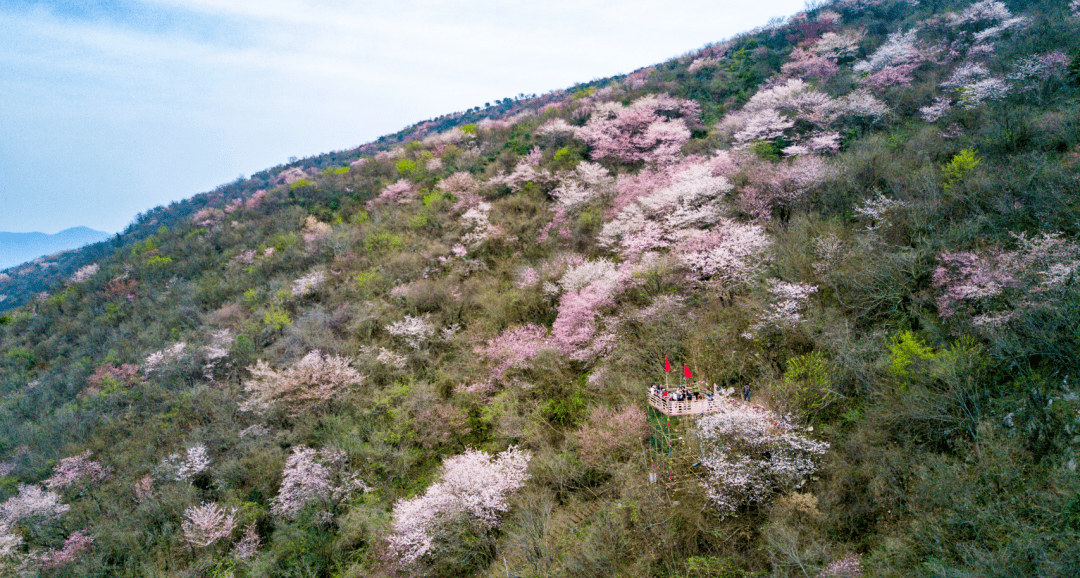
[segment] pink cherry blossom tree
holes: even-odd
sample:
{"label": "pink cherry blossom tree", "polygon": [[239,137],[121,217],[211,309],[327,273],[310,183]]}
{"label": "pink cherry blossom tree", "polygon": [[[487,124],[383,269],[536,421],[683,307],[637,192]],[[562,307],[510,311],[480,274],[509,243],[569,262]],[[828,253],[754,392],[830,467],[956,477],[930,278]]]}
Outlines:
{"label": "pink cherry blossom tree", "polygon": [[96,275],[100,268],[98,264],[95,263],[87,265],[77,270],[69,279],[69,283],[79,283],[84,282]]}
{"label": "pink cherry blossom tree", "polygon": [[763,330],[781,330],[791,328],[804,322],[803,312],[809,304],[810,296],[818,290],[816,285],[800,283],[791,283],[772,279],[768,279],[769,286],[767,290],[770,297],[770,304],[759,316],[757,323],[751,326],[749,332],[750,336]]}
{"label": "pink cherry blossom tree", "polygon": [[262,542],[257,532],[255,524],[248,524],[245,528],[241,539],[234,543],[232,552],[234,557],[239,560],[249,560],[253,558],[257,555]]}
{"label": "pink cherry blossom tree", "polygon": [[144,373],[148,375],[168,365],[176,362],[183,358],[187,346],[187,342],[177,342],[166,348],[149,354],[145,360],[142,367]]}
{"label": "pink cherry blossom tree", "polygon": [[313,409],[342,396],[351,387],[359,385],[366,378],[350,366],[352,360],[339,356],[325,355],[314,349],[292,366],[282,370],[275,370],[260,359],[254,367],[248,367],[252,377],[244,382],[244,388],[249,397],[241,405],[241,409],[261,413],[279,406],[294,415]]}
{"label": "pink cherry blossom tree", "polygon": [[489,373],[490,379],[498,381],[510,370],[524,368],[528,362],[539,354],[541,350],[547,346],[546,339],[547,330],[543,327],[533,324],[528,324],[503,331],[498,337],[488,340],[484,346],[475,348],[475,353],[491,360],[494,364]]}
{"label": "pink cherry blossom tree", "polygon": [[424,494],[411,499],[400,500],[394,504],[392,532],[387,541],[392,554],[402,566],[411,567],[427,555],[437,555],[440,543],[445,537],[445,528],[456,522],[463,522],[479,533],[486,533],[499,525],[502,517],[509,509],[509,496],[524,486],[528,478],[527,467],[531,457],[530,452],[512,446],[505,451],[493,456],[485,452],[471,449],[462,454],[446,459],[443,463],[438,481],[427,488]]}
{"label": "pink cherry blossom tree", "polygon": [[370,200],[367,204],[368,208],[372,208],[380,204],[406,204],[413,200],[416,192],[415,185],[406,179],[399,179],[399,180],[385,187],[375,199]]}
{"label": "pink cherry blossom tree", "polygon": [[917,28],[904,32],[897,32],[892,34],[865,60],[855,64],[853,68],[863,84],[877,90],[898,84],[905,85],[914,80],[909,76],[925,59],[918,43]]}
{"label": "pink cherry blossom tree", "polygon": [[48,570],[68,565],[76,561],[80,555],[90,548],[95,539],[84,530],[79,530],[68,536],[60,550],[51,549],[33,555],[33,560],[41,569]]}
{"label": "pink cherry blossom tree", "polygon": [[807,79],[827,79],[836,75],[839,69],[835,56],[829,56],[803,48],[795,48],[792,52],[787,63],[782,66],[781,73],[787,77]]}
{"label": "pink cherry blossom tree", "polygon": [[843,557],[830,562],[819,574],[819,578],[861,578],[863,574],[861,562],[861,555],[857,554],[848,554]]}
{"label": "pink cherry blossom tree", "polygon": [[303,446],[293,448],[282,473],[282,484],[278,494],[273,501],[271,513],[284,518],[295,519],[306,509],[315,508],[315,520],[323,524],[331,519],[333,511],[342,500],[356,490],[366,491],[370,489],[361,482],[356,474],[348,470],[346,454],[340,450],[327,449],[317,450]]}
{"label": "pink cherry blossom tree", "polygon": [[391,335],[397,337],[404,341],[407,345],[415,350],[422,349],[426,343],[434,337],[435,333],[435,327],[423,317],[416,317],[407,315],[401,320],[385,326],[385,330]]}
{"label": "pink cherry blossom tree", "polygon": [[787,213],[797,202],[822,185],[840,174],[839,169],[832,163],[820,156],[808,154],[776,163],[764,161],[755,161],[744,164],[744,171],[749,185],[740,197],[744,210],[758,221],[768,220],[778,208]]}
{"label": "pink cherry blossom tree", "polygon": [[1031,318],[1057,310],[1070,287],[1070,281],[1080,268],[1080,245],[1063,237],[1060,233],[1044,234],[1030,238],[1022,233],[1014,235],[1017,247],[1010,251],[992,249],[976,252],[945,252],[939,255],[939,265],[933,275],[933,285],[942,291],[937,300],[939,313],[945,318],[963,313],[977,327],[991,329],[1004,323]]}
{"label": "pink cherry blossom tree", "polygon": [[708,471],[705,481],[706,493],[723,517],[733,514],[744,505],[764,502],[780,491],[794,489],[819,468],[820,457],[828,450],[830,444],[810,439],[802,430],[784,417],[769,410],[726,399],[720,404],[721,410],[697,420],[696,433],[703,455],[702,463]]}
{"label": "pink cherry blossom tree", "polygon": [[46,521],[57,518],[69,510],[70,506],[61,502],[60,494],[54,491],[45,490],[36,485],[18,485],[18,494],[9,498],[0,505],[0,526],[12,527],[15,523],[25,520]]}
{"label": "pink cherry blossom tree", "polygon": [[185,541],[190,545],[196,547],[207,547],[222,539],[227,539],[234,530],[236,523],[236,508],[227,509],[215,503],[206,502],[198,506],[194,506],[185,510],[185,518],[181,524]]}
{"label": "pink cherry blossom tree", "polygon": [[661,94],[644,96],[626,106],[616,102],[605,102],[597,105],[587,124],[577,131],[577,137],[591,146],[593,159],[613,158],[629,163],[643,162],[662,163],[673,161],[684,143],[688,141],[691,135],[685,120],[695,121],[700,113],[700,107],[693,101],[678,99]]}
{"label": "pink cherry blossom tree", "polygon": [[111,478],[113,469],[93,460],[89,459],[92,454],[90,450],[86,450],[83,454],[62,459],[54,468],[53,475],[41,482],[47,489],[54,490],[67,488],[77,484],[99,484]]}
{"label": "pink cherry blossom tree", "polygon": [[729,290],[745,285],[760,275],[772,261],[772,240],[760,225],[740,223],[731,219],[724,218],[719,220],[712,229],[685,235],[682,239],[678,250],[680,261],[699,278],[711,281]]}
{"label": "pink cherry blossom tree", "polygon": [[200,443],[187,448],[183,453],[178,452],[170,454],[162,460],[157,469],[158,476],[177,481],[192,483],[196,476],[208,471],[211,461],[210,457],[205,447]]}

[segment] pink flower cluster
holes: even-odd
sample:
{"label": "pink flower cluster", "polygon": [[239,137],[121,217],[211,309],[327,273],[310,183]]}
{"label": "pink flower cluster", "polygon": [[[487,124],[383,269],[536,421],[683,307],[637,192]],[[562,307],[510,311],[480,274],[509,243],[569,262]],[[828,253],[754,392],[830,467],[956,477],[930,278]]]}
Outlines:
{"label": "pink flower cluster", "polygon": [[1005,21],[1012,18],[1012,14],[1004,3],[994,0],[984,0],[974,3],[966,8],[958,15],[953,16],[950,23],[954,26],[960,26],[966,24],[987,21]]}
{"label": "pink flower cluster", "polygon": [[9,527],[22,520],[33,519],[46,519],[56,518],[68,511],[70,506],[61,502],[60,494],[54,491],[45,490],[36,485],[18,485],[18,494],[9,498],[0,505],[0,528]]}
{"label": "pink flower cluster", "polygon": [[235,527],[236,508],[226,509],[214,503],[207,502],[198,506],[194,506],[185,510],[185,517],[181,525],[185,541],[189,544],[196,547],[208,547],[219,540],[228,538],[231,534]]}
{"label": "pink flower cluster", "polygon": [[937,302],[939,313],[945,318],[963,312],[970,316],[975,326],[993,326],[1017,317],[1031,315],[1052,308],[1080,267],[1080,245],[1063,238],[1061,234],[1046,234],[1030,239],[1024,234],[1014,235],[1018,245],[1014,251],[988,250],[980,252],[945,252],[938,256],[939,264],[933,275],[933,286],[942,290]]}
{"label": "pink flower cluster", "polygon": [[797,487],[819,468],[819,458],[829,449],[829,444],[811,439],[784,417],[765,409],[740,403],[724,398],[719,412],[698,419],[696,431],[703,453],[702,463],[708,471],[705,481],[706,493],[723,516],[735,513],[742,505],[764,502],[776,492]]}
{"label": "pink flower cluster", "polygon": [[906,202],[886,197],[883,193],[879,193],[877,197],[872,199],[868,199],[858,206],[854,208],[854,212],[864,218],[868,221],[867,230],[873,231],[887,223],[887,217],[896,211],[908,205]]}
{"label": "pink flower cluster", "polygon": [[750,334],[766,329],[780,330],[793,327],[805,321],[802,312],[808,307],[810,296],[818,290],[816,285],[797,283],[792,283],[770,279],[768,291],[771,298],[771,304],[759,317],[758,322],[750,327]]}
{"label": "pink flower cluster", "polygon": [[258,208],[266,199],[268,192],[264,189],[260,189],[251,195],[244,203],[245,209],[252,210]]}
{"label": "pink flower cluster", "polygon": [[186,342],[177,342],[167,348],[148,355],[143,364],[142,368],[144,373],[148,375],[168,364],[173,363],[181,359],[187,347]]}
{"label": "pink flower cluster", "polygon": [[80,554],[88,550],[94,540],[85,530],[79,530],[68,536],[60,550],[49,550],[37,554],[33,556],[35,562],[41,569],[53,569],[70,564],[76,560]]}
{"label": "pink flower cluster", "polygon": [[916,35],[918,30],[914,29],[903,33],[899,32],[891,34],[883,44],[867,59],[856,64],[853,68],[854,72],[860,75],[863,85],[878,91],[890,86],[905,86],[913,81],[911,75],[926,59],[924,51],[920,49]]}
{"label": "pink flower cluster", "polygon": [[490,179],[489,184],[504,184],[514,191],[521,191],[527,183],[549,184],[555,181],[554,176],[546,169],[541,168],[542,152],[539,147],[533,147],[529,153],[519,161],[512,173],[508,175],[499,175]]}
{"label": "pink flower cluster", "polygon": [[614,158],[628,163],[641,162],[666,163],[675,159],[682,145],[689,140],[691,135],[684,119],[696,120],[701,108],[693,101],[678,99],[662,94],[643,96],[626,107],[617,102],[605,102],[598,105],[586,125],[577,131],[576,136],[591,146],[593,159]]}
{"label": "pink flower cluster", "polygon": [[[757,222],[768,220],[778,208],[790,208],[809,193],[840,174],[836,166],[817,155],[805,155],[777,163],[757,161],[746,162],[742,167],[748,183],[740,197],[740,202],[744,211],[753,216]],[[825,147],[836,143],[822,135],[817,142],[811,141],[812,145]],[[834,135],[837,140],[840,135]]]}
{"label": "pink flower cluster", "polygon": [[387,203],[406,204],[413,200],[415,193],[415,186],[409,181],[405,179],[399,179],[398,181],[386,186],[377,198],[368,201],[367,207],[370,208],[382,203]]}
{"label": "pink flower cluster", "polygon": [[951,108],[951,99],[943,97],[936,97],[933,104],[920,108],[920,114],[924,121],[929,122],[934,122],[947,114]]}
{"label": "pink flower cluster", "polygon": [[838,135],[835,131],[836,122],[849,117],[878,119],[888,112],[888,108],[865,90],[853,92],[838,100],[820,91],[814,90],[801,79],[790,78],[766,86],[760,90],[739,110],[727,114],[717,126],[722,132],[732,135],[735,148],[746,148],[760,141],[774,141],[781,138],[800,146],[797,154],[804,154],[812,150],[816,152],[835,152],[838,148]]}
{"label": "pink flower cluster", "polygon": [[684,236],[679,252],[679,260],[697,277],[717,284],[728,290],[743,286],[762,273],[772,260],[771,251],[773,243],[762,226],[740,223],[731,219],[721,218],[711,230]]}
{"label": "pink flower cluster", "polygon": [[829,57],[835,59],[839,59],[852,57],[857,54],[861,42],[863,38],[863,33],[856,31],[846,31],[839,33],[829,31],[823,34],[813,45],[810,50],[816,54]]}
{"label": "pink flower cluster", "polygon": [[107,481],[111,476],[113,468],[105,466],[98,462],[90,459],[91,451],[87,450],[83,454],[62,459],[54,468],[53,475],[41,483],[50,490],[65,489],[77,483],[95,484]]}
{"label": "pink flower cluster", "polygon": [[717,168],[713,162],[694,157],[656,171],[643,171],[635,178],[621,179],[618,186],[620,193],[614,204],[618,212],[602,229],[597,241],[603,246],[618,248],[627,262],[636,262],[643,254],[672,246],[682,231],[699,229],[717,221],[720,217],[721,207],[718,202],[732,188],[725,178],[716,174]]}
{"label": "pink flower cluster", "polygon": [[390,335],[400,338],[410,347],[417,350],[421,349],[435,334],[435,328],[432,324],[422,317],[415,317],[407,315],[402,320],[388,325],[385,328]]}
{"label": "pink flower cluster", "polygon": [[196,476],[208,470],[211,461],[205,446],[198,444],[188,448],[183,454],[178,452],[170,454],[162,460],[157,469],[157,476],[184,482],[191,483]]}
{"label": "pink flower cluster", "polygon": [[861,555],[857,554],[847,554],[842,558],[835,560],[826,566],[819,575],[820,578],[861,578],[863,574],[861,563]]}
{"label": "pink flower cluster", "polygon": [[498,337],[488,340],[484,346],[475,348],[475,353],[492,361],[495,365],[491,368],[489,376],[491,380],[500,380],[510,370],[523,368],[529,360],[537,356],[546,345],[546,338],[547,330],[543,327],[533,324],[529,324],[503,331]]}
{"label": "pink flower cluster", "polygon": [[600,314],[601,310],[614,304],[614,296],[630,284],[634,265],[628,263],[618,266],[603,259],[570,265],[559,282],[564,291],[559,301],[557,317],[553,324],[549,343],[574,359],[580,361],[589,361],[607,350],[613,338],[610,325],[606,331],[599,331],[605,324]]}
{"label": "pink flower cluster", "polygon": [[789,56],[789,61],[782,66],[781,73],[787,77],[807,79],[827,79],[837,74],[839,69],[836,58],[810,49],[800,48],[795,48]]}
{"label": "pink flower cluster", "polygon": [[509,510],[508,498],[525,484],[530,475],[526,472],[531,453],[512,445],[509,449],[494,456],[479,450],[470,450],[444,461],[439,481],[431,485],[423,495],[394,503],[392,533],[387,540],[392,553],[403,566],[410,566],[435,549],[442,536],[444,525],[464,517],[476,531],[486,532],[499,525],[503,513]]}
{"label": "pink flower cluster", "polygon": [[458,201],[453,210],[458,211],[474,207],[482,200],[476,193],[481,184],[468,172],[456,172],[451,175],[441,180],[436,186],[436,188],[455,197]]}
{"label": "pink flower cluster", "polygon": [[301,297],[306,296],[314,292],[318,286],[325,281],[326,275],[324,271],[317,270],[310,272],[298,279],[294,280],[291,291],[292,297]]}
{"label": "pink flower cluster", "polygon": [[1062,51],[1058,50],[1044,55],[1033,55],[1019,60],[1012,66],[1013,71],[1005,78],[1017,83],[1023,83],[1019,89],[1023,92],[1034,90],[1038,88],[1037,83],[1062,74],[1068,69],[1070,62],[1069,56]]}
{"label": "pink flower cluster", "polygon": [[355,490],[367,491],[370,489],[358,480],[358,476],[347,469],[347,459],[344,451],[328,449],[316,450],[302,445],[294,448],[285,465],[282,475],[282,484],[278,494],[273,501],[271,512],[275,515],[294,520],[305,508],[318,507],[316,518],[322,522],[328,521],[332,509],[343,499]]}
{"label": "pink flower cluster", "polygon": [[313,216],[309,215],[305,220],[305,224],[302,230],[302,237],[309,249],[330,237],[332,233],[332,229],[330,225],[319,221]]}
{"label": "pink flower cluster", "polygon": [[256,530],[255,524],[250,524],[245,527],[244,535],[233,545],[233,555],[240,560],[247,560],[256,556],[261,545],[261,540]]}
{"label": "pink flower cluster", "polygon": [[70,277],[69,282],[72,283],[76,283],[85,282],[95,275],[96,275],[100,268],[98,264],[95,263],[87,265],[79,269]]}
{"label": "pink flower cluster", "polygon": [[198,210],[192,217],[191,220],[194,225],[202,227],[211,227],[220,223],[224,217],[224,213],[219,209],[209,207]]}
{"label": "pink flower cluster", "polygon": [[283,370],[275,370],[260,359],[254,367],[248,367],[252,377],[244,383],[244,388],[250,397],[240,405],[241,410],[263,412],[280,405],[294,415],[338,398],[351,387],[360,384],[365,377],[351,367],[349,359],[339,356],[324,355],[318,350],[313,350],[292,366]]}
{"label": "pink flower cluster", "polygon": [[595,163],[583,162],[578,164],[573,172],[559,174],[559,184],[550,194],[559,204],[568,209],[591,201],[597,198],[611,197],[615,189],[615,180],[604,167]]}

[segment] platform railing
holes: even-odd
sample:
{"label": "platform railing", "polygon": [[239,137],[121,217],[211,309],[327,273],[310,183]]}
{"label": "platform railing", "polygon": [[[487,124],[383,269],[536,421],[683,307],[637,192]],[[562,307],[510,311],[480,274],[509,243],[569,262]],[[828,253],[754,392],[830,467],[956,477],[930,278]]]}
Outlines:
{"label": "platform railing", "polygon": [[648,403],[662,413],[673,416],[678,415],[690,415],[714,413],[721,410],[728,401],[724,399],[723,391],[713,390],[713,399],[702,398],[695,400],[674,401],[674,396],[670,392],[667,399],[657,394],[651,392],[647,393]]}

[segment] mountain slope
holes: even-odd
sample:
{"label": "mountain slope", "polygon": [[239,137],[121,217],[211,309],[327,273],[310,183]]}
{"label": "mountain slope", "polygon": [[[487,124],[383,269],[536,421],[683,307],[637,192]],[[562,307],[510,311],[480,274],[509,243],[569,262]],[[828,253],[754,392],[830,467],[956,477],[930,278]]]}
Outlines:
{"label": "mountain slope", "polygon": [[61,251],[73,249],[106,239],[110,234],[84,227],[75,227],[64,230],[52,235],[41,233],[18,233],[0,232],[0,269],[8,268],[29,261],[38,257],[49,255]]}
{"label": "mountain slope", "polygon": [[[0,559],[29,573],[89,576],[194,575],[668,576],[1071,575],[1080,564],[1080,481],[1076,471],[1080,399],[1069,379],[1078,368],[1080,135],[1080,68],[1072,41],[1080,34],[1080,10],[1058,2],[908,2],[844,0],[619,78],[422,123],[376,143],[279,167],[147,214],[44,294],[0,318]],[[722,388],[750,389],[750,401],[725,399],[711,418],[667,417],[646,405],[647,386],[680,379],[664,372],[665,359]]]}

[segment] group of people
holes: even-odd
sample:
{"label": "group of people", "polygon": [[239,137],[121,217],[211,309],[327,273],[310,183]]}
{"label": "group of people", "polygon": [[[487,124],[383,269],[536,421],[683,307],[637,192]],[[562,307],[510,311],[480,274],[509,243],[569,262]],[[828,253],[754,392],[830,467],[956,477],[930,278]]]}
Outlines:
{"label": "group of people", "polygon": [[660,397],[666,401],[697,401],[703,399],[713,401],[713,393],[710,389],[703,392],[699,390],[691,390],[685,387],[679,387],[674,390],[669,391],[666,386],[654,383],[650,386],[649,390],[650,394]]}
{"label": "group of people", "polygon": [[[665,385],[654,383],[649,387],[649,393],[659,397],[666,401],[697,401],[703,399],[713,402],[714,396],[713,391],[709,389],[707,383],[701,382],[698,387],[705,390],[704,393],[699,389],[691,390],[686,387],[681,386],[670,392]],[[744,402],[750,402],[750,385],[744,385],[742,393]]]}

